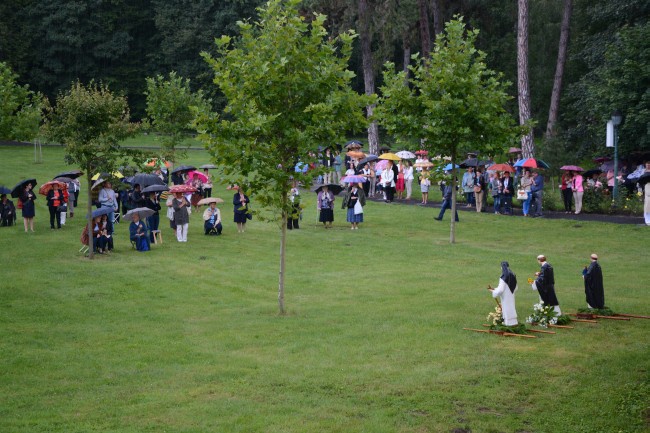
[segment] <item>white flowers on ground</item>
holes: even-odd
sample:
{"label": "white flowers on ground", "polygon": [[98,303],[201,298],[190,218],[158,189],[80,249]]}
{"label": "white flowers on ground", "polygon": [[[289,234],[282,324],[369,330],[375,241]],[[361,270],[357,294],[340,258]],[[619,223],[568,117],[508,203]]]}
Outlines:
{"label": "white flowers on ground", "polygon": [[490,312],[487,317],[488,323],[489,321],[492,325],[497,326],[503,324],[503,319],[501,306],[497,305],[494,312]]}
{"label": "white flowers on ground", "polygon": [[558,318],[553,306],[545,306],[543,302],[534,304],[533,309],[533,313],[526,318],[526,323],[535,324],[545,328],[549,325],[553,325],[557,324]]}

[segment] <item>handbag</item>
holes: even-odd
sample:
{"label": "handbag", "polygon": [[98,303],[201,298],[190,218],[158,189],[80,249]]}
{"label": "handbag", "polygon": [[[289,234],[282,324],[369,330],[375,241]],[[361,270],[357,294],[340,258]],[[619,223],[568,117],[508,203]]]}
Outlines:
{"label": "handbag", "polygon": [[482,189],[480,185],[474,185],[473,189],[474,193],[478,193],[481,192]]}
{"label": "handbag", "polygon": [[358,199],[354,206],[354,214],[356,215],[363,214],[363,207],[360,202]]}
{"label": "handbag", "polygon": [[517,189],[517,199],[520,200],[527,200],[528,196],[527,192],[523,189],[519,189],[518,191]]}

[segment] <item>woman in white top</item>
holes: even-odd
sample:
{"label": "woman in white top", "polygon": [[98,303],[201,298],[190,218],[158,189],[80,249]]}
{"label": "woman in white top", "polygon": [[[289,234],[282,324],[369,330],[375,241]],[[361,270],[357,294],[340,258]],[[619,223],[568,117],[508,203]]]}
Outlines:
{"label": "woman in white top", "polygon": [[414,178],[414,172],[413,165],[411,161],[407,161],[404,170],[404,177],[406,189],[406,200],[410,200],[412,193],[412,185]]}
{"label": "woman in white top", "polygon": [[394,194],[395,188],[395,175],[393,169],[392,170],[393,165],[392,161],[389,161],[386,167],[382,172],[381,176],[381,180],[386,196],[386,202],[389,203],[393,201]]}

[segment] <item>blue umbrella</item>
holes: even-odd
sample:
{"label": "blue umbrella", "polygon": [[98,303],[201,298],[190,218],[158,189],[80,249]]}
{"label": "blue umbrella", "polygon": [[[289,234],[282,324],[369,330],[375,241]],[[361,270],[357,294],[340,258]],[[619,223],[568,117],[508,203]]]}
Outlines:
{"label": "blue umbrella", "polygon": [[529,159],[522,159],[516,162],[515,161],[514,167],[535,168],[542,168],[547,169],[551,167],[541,159],[531,158],[527,158]]}
{"label": "blue umbrella", "polygon": [[[449,171],[452,170],[452,164],[450,163],[443,167],[444,172],[445,171]],[[459,165],[454,164],[456,169],[458,169],[460,168]]]}
{"label": "blue umbrella", "polygon": [[103,208],[96,209],[92,211],[92,217],[93,219],[99,216],[107,215],[114,211],[113,210],[113,209],[109,207],[101,207]]}
{"label": "blue umbrella", "polygon": [[12,190],[4,186],[0,186],[0,194],[10,194]]}

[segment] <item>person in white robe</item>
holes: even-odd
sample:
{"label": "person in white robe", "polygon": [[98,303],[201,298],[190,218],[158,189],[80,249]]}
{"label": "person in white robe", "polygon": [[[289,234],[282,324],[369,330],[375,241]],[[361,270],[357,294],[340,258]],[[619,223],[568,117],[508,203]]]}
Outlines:
{"label": "person in white robe", "polygon": [[518,287],[516,276],[509,268],[509,263],[504,260],[501,264],[502,273],[497,288],[491,289],[493,298],[499,298],[501,306],[504,325],[509,326],[514,326],[518,324],[517,314],[515,304],[515,292],[517,291]]}

